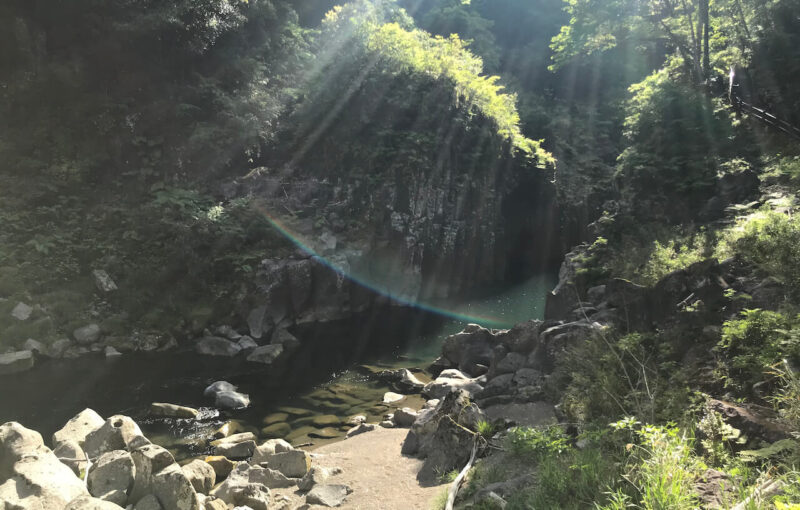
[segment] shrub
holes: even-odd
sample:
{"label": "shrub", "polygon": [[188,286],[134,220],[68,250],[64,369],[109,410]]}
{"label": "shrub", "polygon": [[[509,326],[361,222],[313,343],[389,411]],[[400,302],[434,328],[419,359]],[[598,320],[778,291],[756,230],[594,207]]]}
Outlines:
{"label": "shrub", "polygon": [[727,321],[723,324],[722,337],[715,349],[725,355],[720,365],[726,378],[726,386],[743,390],[751,387],[754,383],[764,380],[765,373],[771,371],[772,367],[786,357],[793,359],[800,359],[800,329],[796,329],[797,319],[793,320],[780,313],[758,309],[743,310],[740,318]]}

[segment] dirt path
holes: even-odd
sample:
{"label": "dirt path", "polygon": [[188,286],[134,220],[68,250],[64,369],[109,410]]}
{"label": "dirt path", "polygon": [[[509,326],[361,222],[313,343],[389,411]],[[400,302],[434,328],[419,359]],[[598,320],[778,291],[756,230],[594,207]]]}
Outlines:
{"label": "dirt path", "polygon": [[[342,473],[330,478],[328,483],[345,484],[351,487],[353,491],[339,508],[357,510],[427,510],[432,508],[433,502],[446,486],[421,487],[416,480],[416,476],[422,464],[421,460],[401,455],[401,445],[409,429],[389,429],[379,428],[374,431],[358,435],[343,441],[323,446],[311,452],[314,465],[331,468],[338,467],[342,469]],[[303,503],[304,497],[300,493],[289,490],[274,490],[279,494],[286,494],[291,498],[293,508]]]}

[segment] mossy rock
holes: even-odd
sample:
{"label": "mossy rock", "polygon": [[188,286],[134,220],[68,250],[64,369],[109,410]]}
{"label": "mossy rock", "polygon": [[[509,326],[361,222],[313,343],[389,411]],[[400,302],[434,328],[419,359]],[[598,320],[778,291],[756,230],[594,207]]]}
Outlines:
{"label": "mossy rock", "polygon": [[49,317],[40,317],[39,319],[23,321],[16,320],[7,327],[3,333],[4,339],[8,339],[6,343],[10,342],[14,344],[18,344],[25,341],[26,339],[31,338],[41,341],[48,339],[55,334],[55,326],[53,320]]}
{"label": "mossy rock", "polygon": [[280,422],[284,422],[288,420],[290,414],[283,412],[273,413],[268,415],[263,418],[262,423],[265,425],[269,425]]}
{"label": "mossy rock", "polygon": [[314,413],[308,409],[289,406],[281,406],[276,409],[276,411],[286,413],[294,417],[299,417],[308,416]]}
{"label": "mossy rock", "polygon": [[335,428],[329,427],[324,428],[315,430],[308,433],[308,436],[313,438],[328,439],[332,439],[343,436],[343,432]]}
{"label": "mossy rock", "polygon": [[127,317],[123,314],[116,314],[106,318],[101,322],[100,327],[104,334],[109,335],[123,335],[130,332],[130,323]]}
{"label": "mossy rock", "polygon": [[289,423],[283,422],[279,422],[268,426],[261,429],[261,436],[268,438],[284,438],[292,433],[292,428]]}

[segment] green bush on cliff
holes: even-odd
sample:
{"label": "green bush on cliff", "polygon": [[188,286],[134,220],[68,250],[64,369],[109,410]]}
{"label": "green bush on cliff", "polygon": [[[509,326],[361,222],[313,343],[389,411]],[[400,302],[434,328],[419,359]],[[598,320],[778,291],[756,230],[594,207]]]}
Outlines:
{"label": "green bush on cliff", "polygon": [[757,309],[744,310],[740,318],[727,321],[723,324],[722,337],[715,349],[725,357],[720,362],[720,369],[725,377],[726,385],[748,393],[753,384],[765,380],[770,372],[774,371],[774,366],[786,358],[795,361],[800,360],[800,319],[789,317],[779,312]]}
{"label": "green bush on cliff", "polygon": [[797,255],[800,248],[800,218],[777,212],[768,211],[754,213],[740,220],[724,237],[721,252],[727,254],[736,254],[746,261],[754,264],[767,274],[774,277],[789,287],[792,292],[796,293],[800,292],[800,259]]}

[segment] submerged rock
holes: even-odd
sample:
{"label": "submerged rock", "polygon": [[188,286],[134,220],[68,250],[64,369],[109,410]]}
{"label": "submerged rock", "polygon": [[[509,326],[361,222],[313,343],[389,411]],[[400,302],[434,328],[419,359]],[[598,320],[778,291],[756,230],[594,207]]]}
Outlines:
{"label": "submerged rock", "polygon": [[248,407],[250,403],[249,395],[234,391],[224,391],[216,394],[215,401],[215,406],[222,409],[240,409]]}
{"label": "submerged rock", "polygon": [[238,387],[226,381],[216,381],[205,388],[204,392],[204,396],[209,397],[215,397],[219,393],[227,391],[230,392],[235,392],[238,388]]}
{"label": "submerged rock", "polygon": [[167,403],[152,403],[149,411],[152,416],[159,416],[179,418],[188,418],[192,419],[197,417],[198,413],[198,410],[193,408]]}

